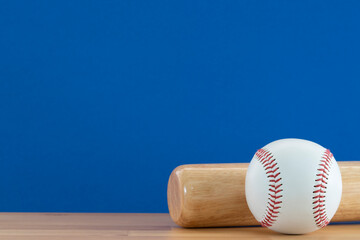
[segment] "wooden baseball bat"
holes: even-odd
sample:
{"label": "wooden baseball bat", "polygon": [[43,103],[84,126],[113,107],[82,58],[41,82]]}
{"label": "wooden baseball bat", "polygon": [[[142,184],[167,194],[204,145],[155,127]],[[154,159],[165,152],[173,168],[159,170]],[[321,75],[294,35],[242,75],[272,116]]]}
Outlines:
{"label": "wooden baseball bat", "polygon": [[[236,164],[204,164],[182,165],[174,169],[169,178],[167,195],[170,215],[174,222],[183,227],[213,227],[236,226],[259,225],[248,208],[245,197],[245,180],[248,163],[240,163]],[[331,222],[360,221],[360,161],[338,161],[342,177],[343,189],[341,203]]]}

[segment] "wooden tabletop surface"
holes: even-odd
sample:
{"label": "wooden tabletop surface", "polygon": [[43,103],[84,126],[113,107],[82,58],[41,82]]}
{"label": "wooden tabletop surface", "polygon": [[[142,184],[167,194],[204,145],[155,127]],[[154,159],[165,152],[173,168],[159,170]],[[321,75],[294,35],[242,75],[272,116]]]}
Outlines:
{"label": "wooden tabletop surface", "polygon": [[168,214],[137,214],[115,213],[0,213],[0,240],[17,240],[21,239],[34,240],[52,240],[63,239],[72,240],[85,239],[89,240],[96,239],[132,240],[143,239],[147,240],[154,239],[162,240],[165,239],[184,239],[188,240],[195,239],[281,239],[287,238],[306,239],[360,239],[360,224],[335,225],[331,225],[324,228],[313,233],[304,235],[284,235],[273,232],[265,228],[259,227],[214,228],[198,229],[186,229],[176,226],[171,220]]}

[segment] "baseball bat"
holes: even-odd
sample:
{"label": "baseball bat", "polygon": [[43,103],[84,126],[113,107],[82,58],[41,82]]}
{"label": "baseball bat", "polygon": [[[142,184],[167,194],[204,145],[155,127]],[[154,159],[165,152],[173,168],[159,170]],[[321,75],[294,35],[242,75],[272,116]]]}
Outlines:
{"label": "baseball bat", "polygon": [[[245,180],[248,163],[240,163],[236,164],[204,164],[182,165],[174,169],[171,174],[169,179],[167,192],[169,212],[171,217],[175,223],[183,227],[214,227],[237,226],[259,225],[248,208],[245,197]],[[338,161],[342,177],[343,191],[340,205],[336,213],[330,222],[360,221],[360,161]]]}

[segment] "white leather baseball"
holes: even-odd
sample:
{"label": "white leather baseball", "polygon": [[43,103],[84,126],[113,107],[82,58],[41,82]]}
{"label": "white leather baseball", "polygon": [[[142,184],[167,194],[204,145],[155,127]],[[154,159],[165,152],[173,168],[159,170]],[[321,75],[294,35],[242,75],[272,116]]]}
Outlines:
{"label": "white leather baseball", "polygon": [[302,234],[314,231],[327,225],[335,213],[339,205],[341,199],[342,187],[341,174],[335,159],[330,151],[315,143],[310,141],[298,139],[284,139],[275,141],[258,150],[251,161],[247,171],[245,188],[246,194],[246,198],[249,208],[256,219],[261,225],[269,228],[275,231],[288,234]]}

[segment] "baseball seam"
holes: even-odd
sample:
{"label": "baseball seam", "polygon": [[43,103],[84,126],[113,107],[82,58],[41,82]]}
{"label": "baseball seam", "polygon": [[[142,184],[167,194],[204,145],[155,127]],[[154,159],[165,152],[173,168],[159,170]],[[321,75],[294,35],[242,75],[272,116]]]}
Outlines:
{"label": "baseball seam", "polygon": [[327,186],[330,169],[332,164],[332,160],[333,154],[327,149],[324,153],[320,161],[318,171],[315,182],[314,189],[313,193],[315,194],[313,197],[313,208],[314,212],[313,213],[315,222],[317,226],[321,228],[326,226],[330,221],[326,213],[325,204],[325,197]]}
{"label": "baseball seam", "polygon": [[258,159],[262,165],[264,169],[269,180],[269,184],[268,195],[269,196],[266,208],[266,211],[264,216],[260,222],[262,226],[268,227],[272,226],[275,222],[280,212],[279,210],[281,207],[282,201],[279,199],[283,197],[280,193],[284,190],[280,187],[283,185],[281,181],[282,179],[280,175],[280,171],[276,161],[271,152],[265,149],[259,149],[255,154]]}

